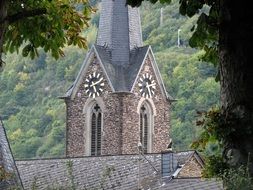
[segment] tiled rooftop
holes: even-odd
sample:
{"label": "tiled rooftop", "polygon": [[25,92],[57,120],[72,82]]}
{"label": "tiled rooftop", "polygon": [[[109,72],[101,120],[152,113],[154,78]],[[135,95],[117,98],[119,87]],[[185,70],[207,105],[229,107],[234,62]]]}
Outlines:
{"label": "tiled rooftop", "polygon": [[[183,179],[185,178],[176,179],[172,179],[172,173],[168,176],[162,178],[161,172],[162,162],[162,158],[161,154],[148,154],[144,157],[139,155],[126,155],[110,156],[90,157],[55,159],[49,159],[31,160],[17,161],[17,166],[20,172],[21,179],[25,189],[31,189],[32,185],[34,185],[39,189],[46,189],[52,187],[64,187],[68,189],[73,185],[78,189],[97,189],[120,190],[134,190],[138,189],[138,186],[144,189],[165,189],[163,190],[172,189],[187,189],[191,190],[196,189],[208,189],[212,190],[221,189],[221,183],[213,180],[205,180],[197,178]],[[184,164],[183,161],[187,161],[194,153],[194,151],[189,151],[187,152],[175,153],[174,157],[180,161],[180,164]],[[174,168],[174,173],[175,171],[177,168]]]}
{"label": "tiled rooftop", "polygon": [[165,179],[163,184],[152,189],[156,190],[222,190],[223,188],[222,181],[220,181],[215,179],[211,179],[193,178],[174,178],[176,179],[168,180]]}
{"label": "tiled rooftop", "polygon": [[[59,186],[64,187],[69,187],[71,184],[71,177],[69,171],[70,167],[67,165],[73,164],[71,168],[74,176],[73,181],[77,189],[110,189],[114,190],[123,189],[137,189],[138,183],[147,185],[153,183],[157,176],[154,169],[151,166],[146,160],[142,158],[139,163],[139,155],[123,155],[119,156],[88,157],[67,159],[51,159],[37,160],[17,161],[17,164],[23,184],[25,189],[29,189],[34,183],[38,189],[45,189],[49,187]],[[146,157],[159,172],[161,171],[161,155],[157,154],[153,154]]]}

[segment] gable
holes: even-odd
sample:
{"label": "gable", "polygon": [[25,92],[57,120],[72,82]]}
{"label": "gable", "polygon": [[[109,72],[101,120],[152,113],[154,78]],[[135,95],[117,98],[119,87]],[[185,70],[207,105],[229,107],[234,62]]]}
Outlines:
{"label": "gable", "polygon": [[103,73],[103,74],[108,82],[109,85],[112,90],[114,91],[114,89],[109,77],[108,76],[104,66],[98,53],[94,45],[87,54],[85,59],[77,76],[76,79],[73,84],[67,91],[65,95],[66,96],[60,97],[63,98],[68,98],[73,99],[76,95],[80,87],[80,86],[87,75],[87,72],[91,72],[92,69],[94,73],[97,69],[98,70]]}
{"label": "gable", "polygon": [[194,153],[185,163],[182,167],[182,168],[179,173],[178,176],[178,178],[187,177],[201,177],[202,175],[203,164],[202,163],[201,164],[202,160],[201,161],[199,156]]}
{"label": "gable", "polygon": [[138,72],[135,76],[135,79],[133,83],[131,88],[131,92],[133,92],[137,85],[139,77],[145,73],[152,73],[152,75],[154,75],[156,83],[160,90],[164,98],[168,100],[173,101],[173,99],[167,92],[162,78],[157,64],[152,50],[150,46],[149,45],[146,53],[142,60],[142,62],[139,69],[138,68]]}

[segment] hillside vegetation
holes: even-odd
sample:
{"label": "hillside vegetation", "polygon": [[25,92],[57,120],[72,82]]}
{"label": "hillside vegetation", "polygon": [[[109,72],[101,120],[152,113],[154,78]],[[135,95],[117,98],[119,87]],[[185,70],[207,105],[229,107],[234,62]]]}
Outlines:
{"label": "hillside vegetation", "polygon": [[[15,158],[20,159],[26,158],[47,157],[58,157],[64,155],[65,147],[65,108],[64,101],[58,98],[63,95],[68,88],[73,82],[85,57],[86,51],[72,47],[65,48],[66,56],[56,61],[51,57],[43,53],[40,57],[34,60],[30,60],[19,55],[15,54],[8,54],[5,58],[6,65],[3,72],[0,73],[0,115],[4,122]],[[211,64],[203,62],[199,59],[203,52],[188,47],[188,40],[191,35],[191,29],[196,21],[196,16],[190,19],[181,16],[178,12],[178,2],[174,1],[171,5],[166,6],[145,4],[141,7],[142,15],[143,38],[146,44],[151,45],[156,56],[156,60],[158,64],[167,89],[170,95],[174,97],[177,101],[173,103],[171,118],[171,136],[173,139],[173,145],[176,150],[182,150],[189,149],[189,145],[197,136],[199,129],[195,127],[196,113],[197,110],[202,111],[218,104],[219,94],[219,84],[215,82],[216,69]],[[88,39],[90,47],[95,41],[99,15],[98,11],[92,18],[89,30],[83,33]],[[178,48],[178,31],[180,29],[180,45]],[[163,18],[161,23],[161,7],[163,7]],[[97,1],[92,1],[95,5]]]}

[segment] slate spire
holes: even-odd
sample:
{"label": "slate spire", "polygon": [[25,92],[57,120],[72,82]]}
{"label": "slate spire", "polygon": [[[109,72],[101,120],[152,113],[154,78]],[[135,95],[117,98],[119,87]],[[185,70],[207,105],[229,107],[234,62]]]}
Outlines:
{"label": "slate spire", "polygon": [[142,35],[140,18],[139,9],[130,7],[131,6],[126,6],[126,0],[102,0],[102,8],[100,17],[98,33],[96,45],[104,46],[111,50],[111,60],[113,65],[121,66],[125,66],[129,64],[130,52],[133,48],[142,46]]}

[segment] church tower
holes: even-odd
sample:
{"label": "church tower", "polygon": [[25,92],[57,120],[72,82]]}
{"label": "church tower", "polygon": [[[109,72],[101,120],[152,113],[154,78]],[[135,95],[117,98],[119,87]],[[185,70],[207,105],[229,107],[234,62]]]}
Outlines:
{"label": "church tower", "polygon": [[93,156],[106,155],[133,154],[138,153],[138,144],[141,142],[144,153],[151,153],[160,152],[166,149],[169,143],[170,111],[170,104],[172,99],[166,92],[159,70],[155,61],[154,55],[150,46],[143,46],[141,28],[139,9],[126,6],[125,0],[102,0],[102,7],[96,44],[90,50],[87,54],[79,73],[74,83],[64,96],[67,110],[66,133],[66,152],[67,156]]}

